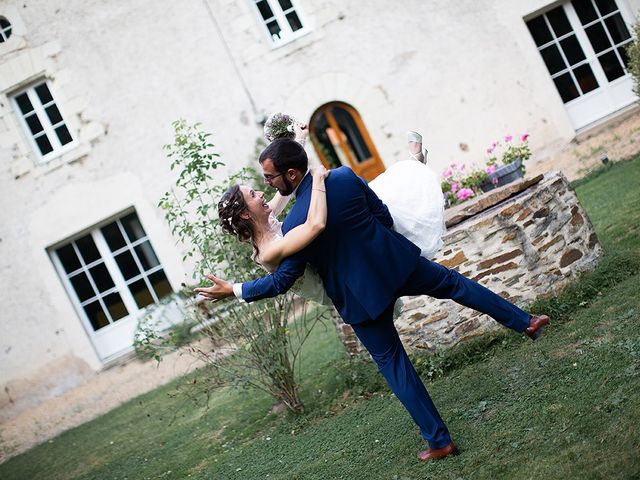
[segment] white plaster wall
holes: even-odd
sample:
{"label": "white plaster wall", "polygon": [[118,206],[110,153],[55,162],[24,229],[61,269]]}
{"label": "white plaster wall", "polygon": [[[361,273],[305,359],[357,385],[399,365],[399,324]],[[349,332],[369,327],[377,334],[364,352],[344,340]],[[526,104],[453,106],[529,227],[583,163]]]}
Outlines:
{"label": "white plaster wall", "polygon": [[[469,0],[453,2],[442,0],[397,2],[391,8],[389,2],[376,0],[367,3],[330,1],[302,2],[306,19],[313,27],[310,34],[278,49],[271,49],[263,33],[250,22],[231,23],[240,14],[253,14],[246,0],[209,0],[233,31],[227,38],[232,47],[242,58],[242,68],[260,107],[276,111],[285,105],[306,120],[319,105],[331,100],[344,100],[359,110],[385,163],[389,164],[405,157],[405,131],[411,128],[423,132],[433,166],[439,171],[451,162],[483,162],[485,150],[490,143],[506,134],[531,133],[530,141],[536,156],[542,161],[575,136],[559,96],[523,20],[548,7],[552,2],[542,0],[500,1],[496,2]],[[629,12],[638,10],[638,0],[620,2]]]}
{"label": "white plaster wall", "polygon": [[[104,129],[88,144],[86,154],[70,161],[36,167],[32,156],[19,158],[28,166],[15,178],[15,150],[6,146],[18,142],[21,152],[29,150],[18,127],[5,130],[0,154],[0,288],[3,296],[0,323],[0,384],[14,383],[48,370],[62,358],[73,359],[64,364],[69,371],[88,365],[94,370],[101,365],[46,252],[46,248],[134,205],[175,290],[192,274],[189,267],[180,263],[181,254],[155,205],[174,180],[161,147],[172,139],[171,122],[180,117],[202,122],[207,130],[215,133],[214,142],[225,160],[235,168],[248,162],[260,129],[254,124],[251,106],[237,79],[203,2],[163,2],[160,9],[156,1],[108,3],[94,1],[53,2],[45,1],[7,2],[0,2],[0,13],[17,11],[25,30],[20,49],[36,49],[55,40],[61,47],[46,69],[61,109],[82,112],[77,122],[94,121]],[[0,63],[10,61],[19,51],[0,57]],[[50,374],[64,376],[64,370]]]}

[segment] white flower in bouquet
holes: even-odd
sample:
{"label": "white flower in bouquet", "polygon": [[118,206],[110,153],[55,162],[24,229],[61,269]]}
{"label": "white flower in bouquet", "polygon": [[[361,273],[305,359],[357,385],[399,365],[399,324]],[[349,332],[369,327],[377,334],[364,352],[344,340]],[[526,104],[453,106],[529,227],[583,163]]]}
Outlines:
{"label": "white flower in bouquet", "polygon": [[270,115],[266,121],[264,127],[264,136],[267,141],[271,142],[279,138],[284,138],[295,139],[296,134],[294,130],[294,126],[296,122],[294,118],[286,113],[276,112]]}

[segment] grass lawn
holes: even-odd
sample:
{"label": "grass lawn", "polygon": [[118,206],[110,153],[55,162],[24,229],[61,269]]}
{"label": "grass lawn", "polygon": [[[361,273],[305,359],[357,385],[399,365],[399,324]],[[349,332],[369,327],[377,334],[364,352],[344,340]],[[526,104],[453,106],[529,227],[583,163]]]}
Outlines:
{"label": "grass lawn", "polygon": [[181,379],[131,401],[100,418],[72,430],[0,465],[0,479],[326,479],[414,479],[505,478],[509,479],[640,478],[640,157],[596,173],[575,187],[607,253],[599,267],[557,298],[539,303],[535,308],[553,308],[558,318],[537,343],[506,332],[476,340],[448,353],[436,363],[424,357],[418,358],[419,370],[442,372],[426,384],[462,452],[459,456],[424,464],[417,461],[415,453],[426,446],[402,406],[379,381],[373,365],[344,361],[333,327],[318,327],[308,342],[302,374],[307,413],[298,418],[270,413],[272,401],[262,393],[222,391],[213,395],[208,409],[174,392],[189,379]]}

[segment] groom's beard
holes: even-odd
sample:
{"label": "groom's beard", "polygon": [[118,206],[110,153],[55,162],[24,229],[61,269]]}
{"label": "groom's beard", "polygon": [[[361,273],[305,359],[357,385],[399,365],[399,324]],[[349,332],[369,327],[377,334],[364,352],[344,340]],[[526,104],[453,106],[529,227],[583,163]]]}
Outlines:
{"label": "groom's beard", "polygon": [[286,196],[291,195],[292,192],[293,194],[294,188],[291,182],[284,176],[281,177],[282,179],[285,187],[278,191],[282,196]]}

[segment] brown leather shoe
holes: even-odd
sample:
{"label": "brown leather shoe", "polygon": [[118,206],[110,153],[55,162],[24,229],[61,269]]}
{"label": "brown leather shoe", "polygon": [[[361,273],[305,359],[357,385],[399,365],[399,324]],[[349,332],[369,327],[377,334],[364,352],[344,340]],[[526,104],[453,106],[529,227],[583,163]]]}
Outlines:
{"label": "brown leather shoe", "polygon": [[456,455],[460,453],[456,445],[452,441],[451,443],[442,448],[436,449],[430,448],[424,451],[420,451],[417,455],[418,459],[424,462],[433,459],[440,459],[452,455]]}
{"label": "brown leather shoe", "polygon": [[546,315],[542,315],[538,316],[531,316],[530,320],[529,327],[525,329],[524,333],[533,340],[535,340],[541,335],[544,326],[548,325],[550,321],[549,317]]}

